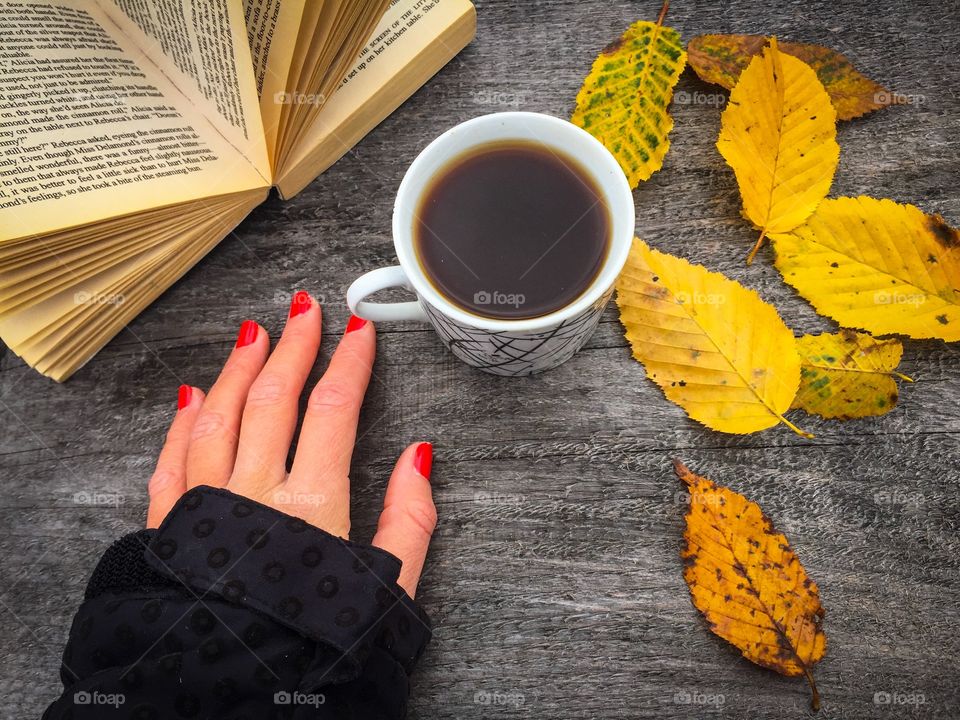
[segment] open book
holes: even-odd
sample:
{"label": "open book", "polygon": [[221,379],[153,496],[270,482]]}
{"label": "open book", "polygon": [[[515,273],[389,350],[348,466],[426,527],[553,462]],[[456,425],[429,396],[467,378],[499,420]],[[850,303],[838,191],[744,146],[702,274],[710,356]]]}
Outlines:
{"label": "open book", "polygon": [[0,0],[0,338],[29,364],[57,381],[67,378],[223,238],[276,186],[284,199],[294,195],[339,158],[464,47],[475,34],[475,11],[469,0]]}

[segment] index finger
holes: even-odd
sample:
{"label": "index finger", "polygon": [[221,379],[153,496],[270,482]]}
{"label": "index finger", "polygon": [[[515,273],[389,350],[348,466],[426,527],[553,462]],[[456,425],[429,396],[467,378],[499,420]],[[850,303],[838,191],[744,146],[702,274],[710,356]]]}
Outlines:
{"label": "index finger", "polygon": [[354,446],[360,409],[369,381],[375,356],[376,333],[371,322],[352,316],[327,370],[314,388],[309,398],[294,461],[288,482],[292,489],[317,488],[319,483],[334,509],[349,511],[349,469]]}

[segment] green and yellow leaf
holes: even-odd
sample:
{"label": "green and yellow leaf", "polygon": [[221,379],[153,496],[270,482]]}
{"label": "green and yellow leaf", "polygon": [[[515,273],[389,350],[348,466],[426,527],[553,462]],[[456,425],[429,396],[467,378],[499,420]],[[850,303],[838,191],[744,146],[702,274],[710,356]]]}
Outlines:
{"label": "green and yellow leaf", "polygon": [[783,423],[800,434],[806,435],[783,417],[796,395],[800,378],[800,360],[793,335],[773,306],[763,301],[757,293],[720,274],[650,248],[636,237],[625,267],[617,283],[617,299],[623,324],[635,358],[644,365],[648,377],[659,385],[668,399],[682,407],[691,418],[717,431],[740,434],[755,432]]}
{"label": "green and yellow leaf", "polygon": [[894,377],[910,381],[908,377],[895,371],[902,356],[902,344],[896,338],[876,339],[869,335],[845,329],[833,334],[806,335],[796,340],[801,360],[801,382],[793,407],[831,419],[848,419],[882,415],[890,411],[898,402],[898,389]]}
{"label": "green and yellow leaf", "polygon": [[[800,59],[812,67],[829,95],[839,120],[849,120],[894,103],[895,96],[886,88],[861,74],[844,55],[834,50],[815,44],[779,42],[780,51]],[[735,86],[742,72],[768,41],[762,35],[708,34],[692,38],[687,46],[689,64],[702,80],[730,89]]]}
{"label": "green and yellow leaf", "polygon": [[674,460],[675,472],[689,490],[690,502],[685,518],[684,545],[681,556],[684,562],[684,577],[689,587],[693,604],[703,613],[713,632],[737,647],[747,660],[787,676],[805,675],[812,692],[811,705],[815,711],[819,706],[819,697],[811,669],[825,654],[827,640],[821,625],[825,612],[820,602],[818,587],[808,575],[783,534],[778,532],[759,506],[738,493],[693,473],[680,461]]}
{"label": "green and yellow leaf", "polygon": [[668,137],[674,122],[668,111],[675,85],[686,63],[686,55],[678,31],[662,25],[663,12],[657,22],[639,21],[630,26],[621,38],[604,49],[596,59],[578,94],[571,121],[598,139],[617,159],[633,188],[661,168],[670,144]]}
{"label": "green and yellow leaf", "polygon": [[926,215],[915,206],[862,196],[824,200],[806,223],[790,232],[770,234],[775,252],[775,265],[789,283],[822,314],[834,319],[843,326],[865,330],[876,335],[899,334],[915,338],[939,338],[950,342],[960,340],[960,231],[949,226],[940,215]]}
{"label": "green and yellow leaf", "polygon": [[812,69],[797,58],[780,53],[775,37],[762,54],[754,57],[731,92],[730,103],[723,113],[717,148],[735,173],[743,202],[744,215],[762,232],[748,259],[750,263],[766,235],[775,232],[788,232],[805,221],[829,191],[839,158],[839,146],[836,141],[836,113],[825,90]]}

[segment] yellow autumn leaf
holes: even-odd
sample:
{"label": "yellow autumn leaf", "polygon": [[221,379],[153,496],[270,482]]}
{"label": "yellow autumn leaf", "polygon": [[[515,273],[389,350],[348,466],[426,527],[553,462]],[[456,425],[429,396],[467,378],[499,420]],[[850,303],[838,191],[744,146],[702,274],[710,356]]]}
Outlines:
{"label": "yellow autumn leaf", "polygon": [[812,674],[812,666],[826,654],[826,637],[822,628],[823,609],[816,583],[808,577],[785,536],[777,531],[758,505],[738,493],[693,473],[681,461],[673,460],[676,473],[689,489],[690,501],[686,515],[685,544],[680,554],[684,561],[684,575],[694,604],[704,615],[714,633],[736,646],[748,660],[787,676],[805,676],[811,689],[813,710],[819,709],[819,696]]}
{"label": "yellow autumn leaf", "polygon": [[649,248],[641,239],[635,238],[625,267],[617,282],[617,299],[623,324],[635,358],[644,365],[648,376],[662,388],[667,398],[681,406],[691,418],[717,431],[740,434],[751,433],[783,423],[800,434],[808,436],[783,417],[795,397],[800,380],[800,361],[793,334],[772,306],[735,281],[684,260]]}
{"label": "yellow autumn leaf", "polygon": [[676,83],[686,63],[686,55],[678,31],[662,25],[666,4],[657,22],[639,21],[631,25],[621,38],[604,49],[596,59],[578,94],[571,121],[598,139],[617,159],[633,188],[661,168],[670,144],[668,136],[674,124],[668,110]]}
{"label": "yellow autumn leaf", "polygon": [[836,141],[836,112],[826,91],[812,68],[797,58],[780,52],[775,37],[762,54],[754,57],[732,90],[729,104],[723,113],[717,148],[735,173],[743,202],[744,215],[760,230],[760,235],[748,258],[749,265],[768,233],[789,231],[805,221],[829,191],[839,158],[839,146]]}
{"label": "yellow autumn leaf", "polygon": [[883,415],[897,404],[899,393],[894,377],[913,382],[909,377],[895,371],[903,352],[902,344],[896,338],[876,339],[869,335],[845,329],[838,333],[803,336],[796,341],[801,360],[801,382],[793,407],[831,419],[847,419]]}
{"label": "yellow autumn leaf", "polygon": [[948,341],[960,341],[960,231],[949,226],[940,215],[927,215],[914,206],[862,196],[825,199],[806,223],[790,232],[770,234],[775,252],[775,264],[785,279],[822,314],[832,318],[843,326],[865,330],[876,335],[900,334],[915,338],[938,338]]}

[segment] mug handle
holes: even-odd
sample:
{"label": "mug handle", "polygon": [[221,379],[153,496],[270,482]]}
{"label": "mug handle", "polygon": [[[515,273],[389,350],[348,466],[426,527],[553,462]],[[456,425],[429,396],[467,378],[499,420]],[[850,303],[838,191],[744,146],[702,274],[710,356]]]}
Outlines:
{"label": "mug handle", "polygon": [[365,298],[381,290],[396,287],[402,287],[413,290],[408,278],[401,266],[392,266],[373,270],[357,278],[350,286],[347,292],[347,303],[352,313],[364,319],[375,322],[386,321],[417,321],[428,322],[429,318],[419,302],[415,301],[396,303],[379,303],[365,302]]}

